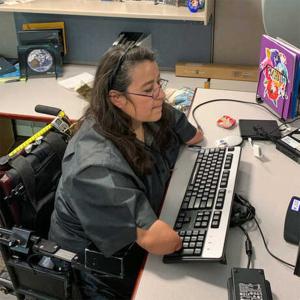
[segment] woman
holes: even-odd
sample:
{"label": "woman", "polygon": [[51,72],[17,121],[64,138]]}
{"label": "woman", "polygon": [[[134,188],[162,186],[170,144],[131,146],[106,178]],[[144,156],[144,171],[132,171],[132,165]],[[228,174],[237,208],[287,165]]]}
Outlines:
{"label": "woman", "polygon": [[92,299],[129,298],[131,293],[138,269],[142,261],[141,249],[160,255],[169,254],[181,248],[181,240],[177,234],[169,225],[158,219],[158,214],[169,177],[180,147],[182,143],[191,144],[198,143],[202,138],[202,133],[187,122],[186,116],[165,103],[165,95],[162,89],[163,81],[160,77],[159,69],[152,52],[145,48],[137,47],[125,48],[118,46],[109,50],[103,57],[96,72],[90,105],[80,123],[80,127],[68,145],[63,161],[61,178],[56,195],[56,201],[50,229],[50,238],[66,249],[75,252],[82,252],[91,243],[107,257],[117,252],[121,256],[133,251],[136,268],[130,268],[124,279],[103,278],[99,280],[90,275],[82,274],[84,299]]}

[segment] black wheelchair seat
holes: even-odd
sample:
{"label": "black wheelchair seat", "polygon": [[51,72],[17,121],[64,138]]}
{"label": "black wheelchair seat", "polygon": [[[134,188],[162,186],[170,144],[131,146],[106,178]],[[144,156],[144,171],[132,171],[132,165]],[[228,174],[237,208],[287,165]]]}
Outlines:
{"label": "black wheelchair seat", "polygon": [[[48,234],[52,212],[54,207],[55,194],[61,173],[61,163],[68,142],[71,136],[70,123],[64,112],[56,108],[37,106],[38,111],[57,116],[52,122],[7,155],[0,158],[0,250],[10,278],[0,276],[0,289],[12,293],[19,299],[41,299],[54,300],[82,299],[81,292],[78,287],[81,277],[90,274],[102,280],[111,292],[122,296],[118,290],[120,283],[125,282],[132,270],[136,270],[138,266],[137,262],[143,258],[144,252],[134,243],[112,256],[108,258],[96,249],[91,247],[86,249],[81,253],[74,253],[61,248],[53,241],[48,240]],[[122,297],[117,299],[128,299]],[[137,257],[140,252],[140,259]]]}

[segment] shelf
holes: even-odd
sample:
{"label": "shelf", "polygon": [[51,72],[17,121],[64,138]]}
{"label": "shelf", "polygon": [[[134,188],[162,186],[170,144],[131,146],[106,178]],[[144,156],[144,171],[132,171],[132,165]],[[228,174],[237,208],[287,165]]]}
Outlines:
{"label": "shelf", "polygon": [[112,17],[121,18],[155,19],[170,20],[195,21],[202,22],[207,25],[213,10],[213,0],[206,0],[206,4],[205,9],[193,14],[185,7],[178,7],[160,4],[154,5],[152,1],[141,1],[119,2],[115,2],[95,0],[34,0],[33,2],[25,3],[19,3],[14,5],[0,4],[0,12],[15,12],[32,13],[55,14],[71,15],[92,16]]}

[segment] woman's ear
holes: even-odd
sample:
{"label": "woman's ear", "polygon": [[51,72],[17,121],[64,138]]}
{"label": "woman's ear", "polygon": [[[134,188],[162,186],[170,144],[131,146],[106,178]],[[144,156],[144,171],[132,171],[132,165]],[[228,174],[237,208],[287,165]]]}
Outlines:
{"label": "woman's ear", "polygon": [[126,97],[119,92],[115,90],[110,90],[108,96],[109,94],[110,101],[117,107],[121,109],[125,106],[126,102]]}

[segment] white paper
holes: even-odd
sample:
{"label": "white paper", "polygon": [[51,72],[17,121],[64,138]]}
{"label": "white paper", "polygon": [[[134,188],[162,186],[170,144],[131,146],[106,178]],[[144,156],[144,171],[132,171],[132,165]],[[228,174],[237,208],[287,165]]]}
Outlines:
{"label": "white paper", "polygon": [[91,84],[94,80],[94,76],[89,73],[85,72],[78,75],[63,80],[59,80],[58,83],[59,84],[64,87],[68,89],[72,89],[75,90],[85,84]]}
{"label": "white paper", "polygon": [[20,3],[25,3],[32,2],[35,0],[4,0],[4,4],[13,5]]}

